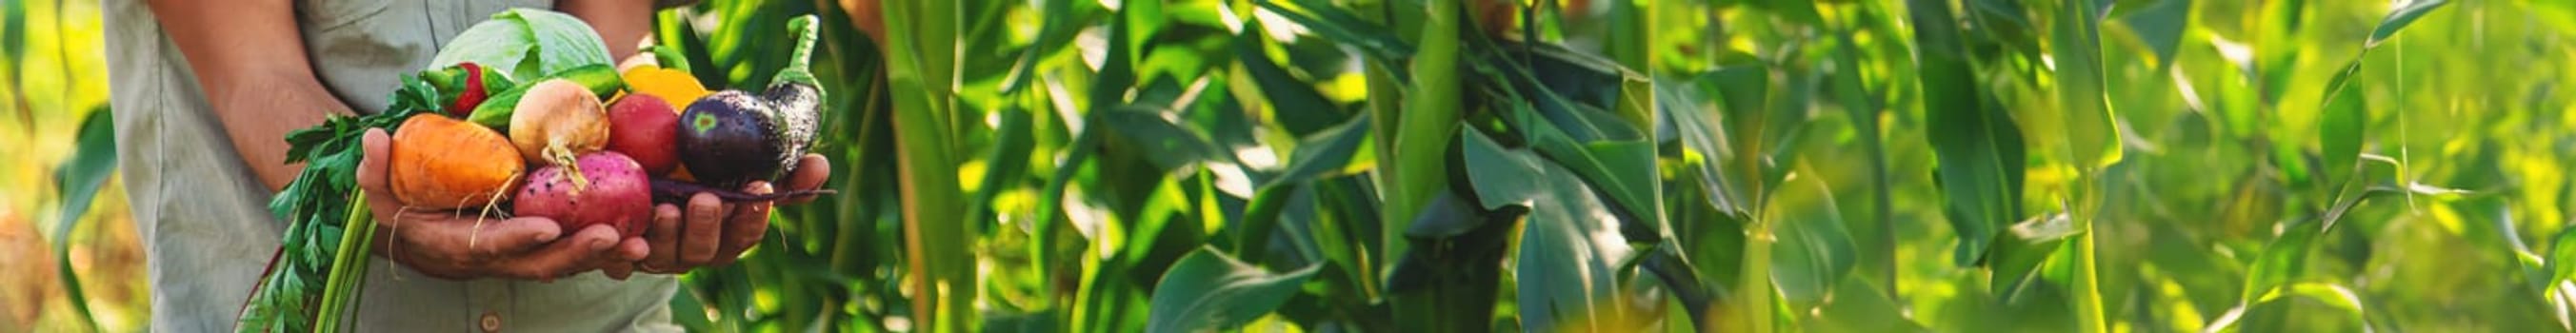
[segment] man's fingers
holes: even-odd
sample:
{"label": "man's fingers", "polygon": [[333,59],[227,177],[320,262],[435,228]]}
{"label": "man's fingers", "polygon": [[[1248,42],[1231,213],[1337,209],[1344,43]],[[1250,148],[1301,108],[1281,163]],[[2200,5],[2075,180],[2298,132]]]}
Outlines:
{"label": "man's fingers", "polygon": [[400,218],[402,204],[392,194],[388,180],[387,160],[390,155],[389,137],[382,129],[371,129],[363,135],[362,142],[363,154],[356,177],[367,201],[367,207],[379,223],[388,226],[399,226],[404,220]]}
{"label": "man's fingers", "polygon": [[640,237],[632,237],[621,240],[613,249],[615,251],[607,255],[605,260],[620,262],[631,263],[639,261],[649,255],[651,249],[646,240]]}
{"label": "man's fingers", "polygon": [[583,265],[591,263],[620,242],[618,231],[606,225],[594,225],[582,229],[571,235],[537,250],[501,263],[496,275],[515,278],[547,281],[589,266]]}
{"label": "man's fingers", "polygon": [[630,277],[637,268],[638,261],[645,257],[650,250],[644,238],[636,237],[622,240],[612,249],[612,253],[597,261],[599,270],[608,277],[618,280],[624,280]]}
{"label": "man's fingers", "polygon": [[660,204],[655,206],[654,218],[651,225],[644,235],[651,250],[648,255],[640,264],[647,272],[658,273],[674,273],[666,270],[678,269],[678,253],[683,215],[681,207],[670,204]]}
{"label": "man's fingers", "polygon": [[[721,266],[731,264],[743,252],[763,239],[769,220],[769,215],[773,206],[768,203],[748,202],[736,204],[729,221],[725,223],[725,230],[720,248],[710,262],[710,266]],[[769,183],[756,181],[745,186],[743,191],[748,194],[763,194],[774,193]]]}
{"label": "man's fingers", "polygon": [[359,184],[365,191],[389,193],[390,184],[387,183],[386,172],[387,160],[390,155],[390,137],[381,129],[369,129],[364,135],[362,141],[363,155],[357,175]]}
{"label": "man's fingers", "polygon": [[600,265],[598,269],[607,277],[614,280],[625,280],[629,278],[635,269],[634,262],[610,262]]}
{"label": "man's fingers", "polygon": [[446,228],[465,231],[458,233],[466,237],[452,237],[448,239],[455,247],[468,249],[469,260],[482,261],[509,257],[532,250],[561,238],[564,231],[556,222],[540,218],[485,219],[479,222],[471,218],[421,223],[412,227],[437,228]]}
{"label": "man's fingers", "polygon": [[723,232],[721,224],[727,211],[717,197],[711,194],[700,193],[691,197],[687,205],[679,252],[680,266],[691,267],[704,265],[714,257],[719,247],[719,237]]}
{"label": "man's fingers", "polygon": [[[818,154],[806,154],[799,159],[798,165],[785,181],[786,189],[798,191],[818,189],[828,181],[831,171],[831,165],[829,160]],[[817,196],[810,195],[780,200],[779,204],[794,205],[803,204],[814,200]]]}

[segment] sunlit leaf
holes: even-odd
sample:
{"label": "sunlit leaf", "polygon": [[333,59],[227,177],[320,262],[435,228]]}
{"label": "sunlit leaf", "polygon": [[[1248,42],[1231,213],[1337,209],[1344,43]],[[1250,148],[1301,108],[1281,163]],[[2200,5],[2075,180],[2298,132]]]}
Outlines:
{"label": "sunlit leaf", "polygon": [[1201,248],[1185,256],[1163,275],[1155,285],[1151,302],[1152,306],[1147,332],[1209,332],[1239,326],[1275,309],[1298,291],[1298,287],[1319,270],[1322,265],[1314,265],[1283,273],[1272,273],[1242,262],[1210,248]]}
{"label": "sunlit leaf", "polygon": [[1676,136],[1682,145],[1701,158],[1693,166],[1692,171],[1697,173],[1704,201],[1721,212],[1740,212],[1744,209],[1739,207],[1736,189],[1726,181],[1725,158],[1732,155],[1724,128],[1709,117],[1714,113],[1702,111],[1703,104],[1697,92],[1685,83],[1657,80],[1659,125],[1671,129],[1658,131],[1659,134],[1670,134]]}
{"label": "sunlit leaf", "polygon": [[2321,120],[2320,139],[2324,162],[2321,166],[2325,172],[2328,189],[2339,187],[2346,182],[2352,181],[2351,177],[2360,166],[2356,165],[2366,135],[2364,127],[2368,121],[2368,107],[2364,98],[2363,85],[2348,84],[2348,79],[2360,71],[2361,62],[2354,61],[2330,81],[2327,99],[2324,104],[2324,113]]}
{"label": "sunlit leaf", "polygon": [[1151,153],[1145,155],[1163,169],[1171,169],[1211,160],[1228,161],[1232,159],[1230,153],[1221,151],[1204,136],[1177,122],[1174,115],[1154,108],[1138,106],[1123,106],[1118,108],[1099,111],[1098,121],[1112,135],[1132,141]]}
{"label": "sunlit leaf", "polygon": [[1032,115],[1027,110],[997,110],[994,115],[1001,120],[994,129],[995,136],[991,152],[984,158],[986,169],[975,190],[973,202],[977,203],[968,216],[975,221],[991,221],[996,213],[991,201],[1002,192],[1009,190],[1008,185],[1019,180],[1027,174],[1029,167],[1029,160],[1035,148],[1035,140],[1031,137]]}
{"label": "sunlit leaf", "polygon": [[[2321,121],[2321,140],[2330,188],[2342,186],[2351,170],[2359,167],[2354,165],[2367,135],[2364,128],[2369,120],[2369,106],[2364,96],[2367,92],[2363,86],[2351,82],[2361,73],[2364,56],[2356,56],[2324,85],[2326,93],[2323,103],[2324,115]],[[2365,55],[2385,40],[2416,20],[2447,4],[2448,0],[2425,0],[2413,2],[2392,12],[2379,23],[2363,47],[2361,55]]]}
{"label": "sunlit leaf", "polygon": [[83,120],[75,142],[75,154],[55,169],[57,195],[62,200],[54,226],[51,247],[63,287],[76,312],[88,327],[100,328],[83,283],[74,270],[70,247],[72,231],[78,229],[78,223],[98,196],[99,192],[116,169],[117,153],[111,110],[105,107],[92,109]]}
{"label": "sunlit leaf", "polygon": [[1930,126],[1943,129],[1926,133],[1939,163],[1935,177],[1941,189],[1944,211],[1961,240],[1954,254],[1954,261],[1962,265],[1980,262],[1997,233],[2007,221],[2017,220],[2023,171],[2023,149],[2020,133],[2007,112],[1985,102],[1960,37],[1960,30],[1954,25],[1947,5],[1939,1],[1911,0],[1907,6],[1914,21],[1923,24],[1914,30],[1922,61],[1921,86],[1925,94],[1925,114]]}
{"label": "sunlit leaf", "polygon": [[2173,62],[2186,30],[2194,0],[2158,0],[2142,9],[2124,12],[2119,20],[2129,27],[2129,31],[2146,44],[2153,52],[2159,68],[2163,67]]}
{"label": "sunlit leaf", "polygon": [[2265,246],[2248,269],[2247,284],[2240,297],[2250,303],[2259,303],[2254,301],[2268,298],[2279,287],[2288,283],[2297,271],[2304,267],[2309,249],[2315,238],[2321,234],[2318,227],[2309,227],[2319,223],[2311,220],[2292,224],[2281,236]]}
{"label": "sunlit leaf", "polygon": [[1257,3],[1262,9],[1278,15],[1337,43],[1358,47],[1370,55],[1382,59],[1408,59],[1414,52],[1413,46],[1398,38],[1393,30],[1363,20],[1345,10],[1320,0],[1289,0],[1298,8],[1291,8],[1279,1],[1263,0]]}
{"label": "sunlit leaf", "polygon": [[2098,9],[2086,1],[2068,1],[2057,6],[2059,10],[2053,17],[2050,32],[2055,69],[2059,110],[2039,113],[2059,117],[2066,143],[2073,151],[2072,161],[2080,168],[2099,168],[2118,162],[2122,155],[2121,134],[2116,122],[2118,117],[2107,103],[2105,75]]}
{"label": "sunlit leaf", "polygon": [[1780,189],[1772,194],[1771,211],[1781,218],[1773,221],[1777,240],[1772,253],[1774,267],[1771,276],[1787,305],[1795,309],[1807,309],[1827,303],[1831,293],[1858,264],[1859,246],[1852,237],[1829,184],[1815,177],[1793,177],[1788,183],[1780,184]]}
{"label": "sunlit leaf", "polygon": [[1919,332],[1927,329],[1905,314],[1906,308],[1884,290],[1877,289],[1857,279],[1844,279],[1834,288],[1835,301],[1826,305],[1815,313],[1816,319],[1805,321],[1813,324],[1808,327],[1820,331],[1861,332]]}
{"label": "sunlit leaf", "polygon": [[2347,313],[2352,321],[2359,323],[2366,329],[2371,326],[2368,317],[2369,309],[2359,294],[2349,288],[2339,285],[2323,283],[2299,283],[2289,286],[2288,290],[2290,294],[2306,297]]}
{"label": "sunlit leaf", "polygon": [[1285,170],[1270,181],[1274,183],[1285,183],[1302,182],[1344,171],[1360,153],[1368,139],[1369,117],[1352,117],[1350,120],[1300,139],[1297,150],[1292,154]]}
{"label": "sunlit leaf", "polygon": [[2009,237],[1999,240],[1991,265],[1993,272],[1991,286],[2001,300],[2012,301],[2028,287],[2031,282],[2038,280],[2042,264],[2063,253],[2061,244],[2084,232],[2083,227],[2072,221],[2068,215],[2062,213],[2036,217],[2013,225],[2007,233]]}
{"label": "sunlit leaf", "polygon": [[[1128,101],[1128,91],[1139,82],[1136,67],[1138,48],[1133,41],[1139,33],[1136,22],[1141,14],[1135,13],[1135,6],[1121,6],[1109,23],[1105,54],[1096,76],[1091,83],[1089,94],[1090,109],[1099,109],[1121,104]],[[1145,31],[1145,35],[1150,35],[1150,31]]]}
{"label": "sunlit leaf", "polygon": [[2372,31],[2366,47],[2375,47],[2418,19],[2449,3],[2449,0],[2414,0],[2405,2],[2405,7],[2393,9]]}
{"label": "sunlit leaf", "polygon": [[1517,303],[1523,328],[1579,329],[1583,327],[1566,325],[1600,325],[1617,310],[1613,298],[1617,291],[1613,264],[1627,260],[1632,251],[1613,223],[1619,221],[1585,184],[1563,168],[1527,151],[1505,149],[1478,131],[1462,131],[1460,138],[1467,173],[1484,208],[1495,209],[1516,205],[1529,208],[1516,258]]}
{"label": "sunlit leaf", "polygon": [[1252,77],[1271,105],[1274,117],[1294,135],[1304,135],[1321,131],[1347,117],[1347,113],[1315,90],[1313,86],[1290,75],[1262,51],[1260,24],[1256,21],[1246,23],[1251,27],[1234,38],[1231,49],[1237,60]]}
{"label": "sunlit leaf", "polygon": [[1073,11],[1073,5],[1077,0],[1042,0],[1043,14],[1051,15],[1048,19],[1042,20],[1036,40],[1022,50],[1010,69],[998,91],[1003,94],[1014,93],[1025,87],[1038,75],[1040,59],[1066,50],[1081,21],[1073,19],[1081,16]]}
{"label": "sunlit leaf", "polygon": [[2550,285],[2568,281],[2576,281],[2576,228],[2564,228],[2552,238],[2552,246],[2547,259],[2551,268]]}

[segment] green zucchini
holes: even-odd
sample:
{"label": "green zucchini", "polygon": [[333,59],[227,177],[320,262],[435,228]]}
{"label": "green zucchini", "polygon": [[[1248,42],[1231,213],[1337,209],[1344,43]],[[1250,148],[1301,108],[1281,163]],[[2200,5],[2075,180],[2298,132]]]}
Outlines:
{"label": "green zucchini", "polygon": [[529,87],[550,79],[566,79],[582,85],[605,100],[614,95],[624,87],[619,73],[612,66],[604,64],[594,64],[577,67],[543,77],[525,81],[513,88],[491,96],[483,103],[477,107],[468,120],[481,125],[505,132],[516,105]]}

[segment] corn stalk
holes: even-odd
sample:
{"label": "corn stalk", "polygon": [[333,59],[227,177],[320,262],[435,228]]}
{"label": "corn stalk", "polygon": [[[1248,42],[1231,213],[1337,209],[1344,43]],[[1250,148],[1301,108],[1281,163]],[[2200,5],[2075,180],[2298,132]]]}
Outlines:
{"label": "corn stalk", "polygon": [[914,319],[930,332],[973,331],[976,314],[973,304],[979,290],[970,248],[975,242],[971,223],[962,220],[965,211],[958,179],[950,121],[955,101],[954,89],[957,3],[946,1],[896,1],[884,3],[887,41],[888,79],[895,102],[895,125],[906,236],[906,250]]}

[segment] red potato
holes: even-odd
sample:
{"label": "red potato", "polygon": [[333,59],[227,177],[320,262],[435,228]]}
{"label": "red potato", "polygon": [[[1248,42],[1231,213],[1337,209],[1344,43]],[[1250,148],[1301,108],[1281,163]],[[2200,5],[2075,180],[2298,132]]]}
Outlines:
{"label": "red potato", "polygon": [[639,164],[648,175],[656,176],[669,175],[678,164],[676,134],[678,130],[680,114],[672,105],[660,98],[646,93],[636,93],[619,98],[608,110],[610,133],[606,149],[624,154]]}
{"label": "red potato", "polygon": [[638,237],[644,230],[653,215],[652,187],[648,176],[634,160],[618,152],[598,152],[578,156],[573,165],[587,181],[586,186],[578,185],[566,176],[564,166],[547,166],[530,173],[530,182],[522,186],[513,203],[513,212],[520,216],[544,217],[557,221],[567,233],[596,224],[605,224],[614,227],[625,237]]}

